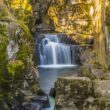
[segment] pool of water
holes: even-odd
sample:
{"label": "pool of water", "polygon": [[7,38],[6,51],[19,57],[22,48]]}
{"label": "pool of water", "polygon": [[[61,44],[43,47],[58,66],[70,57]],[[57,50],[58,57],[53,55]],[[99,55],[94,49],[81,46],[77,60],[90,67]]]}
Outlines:
{"label": "pool of water", "polygon": [[44,66],[43,64],[41,67],[40,65],[38,69],[39,69],[40,76],[39,74],[39,82],[41,90],[47,94],[49,94],[51,89],[54,88],[55,83],[58,78],[58,77],[63,76],[75,75],[73,74],[76,72],[74,72],[77,68],[77,66],[75,65],[65,65],[67,66],[63,65],[55,65],[57,66],[53,65],[55,66],[51,65],[46,65]]}

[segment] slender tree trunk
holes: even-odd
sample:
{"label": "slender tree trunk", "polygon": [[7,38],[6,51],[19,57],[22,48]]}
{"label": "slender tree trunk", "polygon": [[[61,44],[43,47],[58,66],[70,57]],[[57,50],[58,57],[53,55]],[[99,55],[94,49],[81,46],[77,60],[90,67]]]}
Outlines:
{"label": "slender tree trunk", "polygon": [[102,65],[105,67],[107,67],[106,57],[106,53],[105,40],[105,35],[104,28],[105,22],[104,24],[105,20],[104,21],[105,17],[105,2],[107,1],[103,0],[97,0],[93,1],[95,2],[95,41],[94,45],[95,47],[95,51],[97,55],[97,61]]}

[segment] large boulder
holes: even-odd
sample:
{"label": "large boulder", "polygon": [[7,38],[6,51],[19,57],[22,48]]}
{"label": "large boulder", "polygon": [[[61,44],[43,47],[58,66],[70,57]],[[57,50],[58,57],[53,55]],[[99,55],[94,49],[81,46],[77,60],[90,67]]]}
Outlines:
{"label": "large boulder", "polygon": [[[82,109],[86,100],[92,96],[92,83],[90,79],[83,77],[61,77],[61,79],[60,77],[56,83],[56,106],[59,108],[61,108],[61,110],[66,107],[67,108],[70,110],[78,110],[76,109],[80,110]],[[72,108],[74,109],[71,109]]]}

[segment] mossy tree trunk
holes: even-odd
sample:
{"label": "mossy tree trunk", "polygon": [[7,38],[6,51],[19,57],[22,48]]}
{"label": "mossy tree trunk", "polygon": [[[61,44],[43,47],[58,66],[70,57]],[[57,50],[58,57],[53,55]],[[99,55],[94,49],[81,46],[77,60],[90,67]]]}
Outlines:
{"label": "mossy tree trunk", "polygon": [[95,41],[94,45],[95,47],[95,51],[97,55],[97,59],[98,63],[99,63],[105,67],[107,67],[106,57],[106,53],[105,38],[106,38],[104,29],[105,25],[104,21],[105,23],[105,9],[106,5],[105,7],[106,0],[96,0],[94,1],[95,9]]}

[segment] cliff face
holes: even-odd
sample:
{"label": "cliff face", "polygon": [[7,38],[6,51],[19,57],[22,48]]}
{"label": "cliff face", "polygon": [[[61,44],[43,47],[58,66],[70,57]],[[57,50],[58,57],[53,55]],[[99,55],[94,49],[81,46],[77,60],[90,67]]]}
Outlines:
{"label": "cliff face", "polygon": [[[29,0],[25,0],[25,3],[21,3],[20,0],[0,0],[0,54],[1,52],[0,59],[0,109],[4,109],[7,110],[11,109],[11,106],[13,106],[15,110],[16,108],[20,103],[19,101],[23,99],[24,97],[23,98],[24,95],[23,94],[21,99],[21,96],[21,95],[24,90],[25,93],[24,89],[27,90],[35,92],[38,88],[38,87],[36,84],[36,80],[37,76],[35,75],[36,73],[36,71],[33,65],[32,56],[33,58],[34,43],[34,39],[33,39],[31,27],[33,27],[33,18],[32,13],[31,6],[28,1]],[[16,97],[20,97],[20,100]],[[32,79],[30,81],[27,79]],[[15,104],[17,100],[17,105]],[[30,87],[31,84],[31,89]]]}

